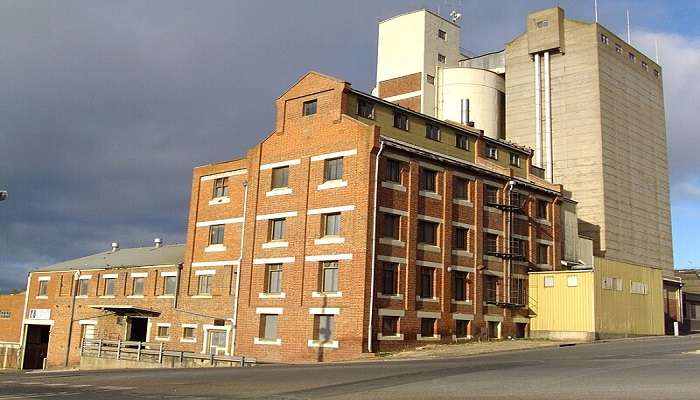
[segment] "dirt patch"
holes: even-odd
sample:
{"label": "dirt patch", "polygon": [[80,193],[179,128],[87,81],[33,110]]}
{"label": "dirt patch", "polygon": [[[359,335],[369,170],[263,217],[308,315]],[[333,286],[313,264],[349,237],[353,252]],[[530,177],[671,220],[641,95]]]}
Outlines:
{"label": "dirt patch", "polygon": [[551,347],[559,347],[563,345],[572,345],[577,343],[571,342],[557,342],[546,340],[526,340],[482,341],[484,342],[474,341],[456,344],[433,344],[420,347],[415,349],[402,351],[395,353],[385,353],[380,356],[390,359],[438,358],[449,357],[457,357],[461,356],[510,351]]}

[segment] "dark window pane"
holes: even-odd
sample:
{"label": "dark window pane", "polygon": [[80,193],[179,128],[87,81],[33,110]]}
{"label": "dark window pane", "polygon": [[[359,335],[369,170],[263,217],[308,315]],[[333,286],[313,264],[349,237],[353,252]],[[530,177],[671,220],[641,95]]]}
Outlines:
{"label": "dark window pane", "polygon": [[468,248],[467,244],[468,230],[464,228],[455,228],[453,233],[454,241],[454,248],[457,250],[467,250]]}
{"label": "dark window pane", "polygon": [[399,230],[400,216],[392,214],[384,213],[384,219],[383,236],[386,238],[399,239]]}
{"label": "dark window pane", "polygon": [[462,200],[468,200],[468,186],[469,184],[467,180],[460,178],[455,178],[454,191],[454,198]]}
{"label": "dark window pane", "polygon": [[224,225],[212,225],[210,228],[210,238],[209,243],[210,245],[219,244],[223,244],[224,230]]}
{"label": "dark window pane", "polygon": [[372,119],[374,118],[374,104],[370,102],[360,99],[358,102],[358,115],[365,118]]}
{"label": "dark window pane", "polygon": [[458,134],[456,136],[456,144],[455,142],[456,147],[461,149],[468,150],[469,146],[469,144],[468,139],[466,135],[462,135]]}
{"label": "dark window pane", "polygon": [[343,177],[343,158],[337,158],[333,159],[325,160],[325,181],[341,180]]}
{"label": "dark window pane", "polygon": [[434,334],[435,322],[436,320],[432,318],[421,318],[421,336],[424,337],[430,337],[434,336],[435,332]]}
{"label": "dark window pane", "polygon": [[437,172],[431,170],[425,169],[421,169],[420,189],[425,191],[432,192],[436,192],[436,182]]}
{"label": "dark window pane", "polygon": [[494,234],[486,233],[484,235],[484,245],[485,251],[487,255],[492,255],[498,253],[498,235]]}
{"label": "dark window pane", "polygon": [[324,220],[325,218],[325,223],[324,236],[340,236],[341,232],[341,213],[335,213],[333,214],[326,214]]}
{"label": "dark window pane", "polygon": [[398,317],[392,316],[382,316],[382,336],[394,336],[398,334]]}
{"label": "dark window pane", "polygon": [[458,301],[462,301],[466,300],[467,296],[466,290],[467,288],[467,273],[460,271],[454,271],[454,299]]}
{"label": "dark window pane", "polygon": [[213,198],[229,196],[228,195],[228,178],[217,178],[219,179],[215,179],[214,183]]}
{"label": "dark window pane", "polygon": [[288,187],[289,167],[281,167],[279,168],[274,168],[272,171],[272,189],[283,188]]}
{"label": "dark window pane", "polygon": [[432,222],[424,221],[418,221],[418,242],[431,245],[437,245],[437,224]]}
{"label": "dark window pane", "polygon": [[498,194],[499,188],[492,186],[488,185],[484,185],[484,200],[487,205],[490,204],[498,204]]}
{"label": "dark window pane", "polygon": [[401,162],[397,160],[387,159],[387,169],[386,180],[392,182],[397,183],[401,183]]}
{"label": "dark window pane", "polygon": [[338,292],[338,262],[325,262],[323,265],[323,283],[322,292],[327,293],[333,293]]}
{"label": "dark window pane", "polygon": [[397,294],[397,287],[396,283],[398,272],[398,265],[394,263],[383,263],[382,293],[389,295]]}
{"label": "dark window pane", "polygon": [[303,115],[306,116],[315,114],[317,111],[317,100],[312,100],[303,103]]}
{"label": "dark window pane", "polygon": [[440,141],[440,131],[438,126],[427,124],[426,127],[426,137],[432,140]]}
{"label": "dark window pane", "polygon": [[267,293],[273,294],[277,294],[281,293],[282,289],[282,264],[272,264],[267,266],[267,273],[268,277],[267,288]]}
{"label": "dark window pane", "polygon": [[400,129],[408,131],[408,116],[404,114],[395,111],[394,116],[394,127]]}
{"label": "dark window pane", "polygon": [[485,289],[484,293],[486,301],[492,303],[497,302],[497,282],[498,278],[493,276],[485,276],[484,279]]}
{"label": "dark window pane", "polygon": [[433,276],[434,272],[432,268],[426,267],[421,267],[420,272],[420,298],[433,298]]}

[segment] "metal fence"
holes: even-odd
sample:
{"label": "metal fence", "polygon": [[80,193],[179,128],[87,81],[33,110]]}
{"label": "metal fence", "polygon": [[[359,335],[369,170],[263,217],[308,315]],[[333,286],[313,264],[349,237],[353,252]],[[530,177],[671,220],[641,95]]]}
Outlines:
{"label": "metal fence", "polygon": [[207,363],[213,366],[223,363],[232,365],[238,365],[242,367],[256,365],[256,358],[241,356],[230,356],[187,352],[170,350],[166,349],[164,343],[156,343],[108,340],[96,339],[83,339],[81,344],[80,351],[80,356],[103,358],[121,360],[128,360],[163,364],[165,359],[177,361],[182,364],[188,361],[198,361],[201,363]]}

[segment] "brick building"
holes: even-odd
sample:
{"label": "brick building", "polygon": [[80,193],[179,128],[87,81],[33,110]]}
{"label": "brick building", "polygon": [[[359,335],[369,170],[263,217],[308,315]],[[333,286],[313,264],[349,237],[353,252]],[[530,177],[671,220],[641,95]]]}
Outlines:
{"label": "brick building", "polygon": [[22,313],[25,300],[25,292],[20,293],[6,294],[0,294],[0,369],[11,368],[15,368],[17,364],[17,352],[20,342]]}
{"label": "brick building", "polygon": [[[560,222],[560,207],[574,204],[562,197],[562,187],[542,180],[541,171],[531,165],[532,151],[491,137],[471,127],[444,122],[353,89],[349,83],[311,71],[278,98],[275,130],[241,159],[194,168],[186,245],[118,250],[97,256],[103,260],[89,272],[78,262],[69,262],[30,274],[28,313],[40,311],[53,325],[48,346],[48,366],[76,363],[81,336],[164,342],[169,349],[251,356],[270,361],[318,361],[356,358],[364,354],[433,342],[450,342],[472,338],[525,337],[528,333],[527,272],[558,269],[565,243]],[[74,312],[71,335],[67,328],[71,308]],[[121,263],[108,257],[129,257]],[[112,295],[103,294],[109,285]]]}

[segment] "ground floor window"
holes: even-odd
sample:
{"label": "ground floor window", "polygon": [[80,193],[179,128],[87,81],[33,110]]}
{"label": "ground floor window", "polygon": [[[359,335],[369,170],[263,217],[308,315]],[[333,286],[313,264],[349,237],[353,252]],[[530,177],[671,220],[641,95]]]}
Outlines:
{"label": "ground floor window", "polygon": [[421,337],[431,337],[435,336],[435,327],[436,319],[432,318],[421,318]]}
{"label": "ground floor window", "polygon": [[277,329],[278,327],[278,315],[274,314],[261,314],[260,337],[266,340],[276,340],[278,337]]}
{"label": "ground floor window", "polygon": [[455,329],[455,336],[458,338],[465,338],[468,336],[469,322],[471,321],[465,320],[456,320],[455,323],[456,324]]}
{"label": "ground floor window", "polygon": [[317,331],[316,334],[316,340],[323,342],[332,342],[335,338],[335,315],[317,315],[316,318]]}
{"label": "ground floor window", "polygon": [[382,336],[398,336],[398,323],[399,317],[393,316],[382,316]]}
{"label": "ground floor window", "polygon": [[207,340],[208,344],[209,354],[226,354],[226,330],[208,330]]}

